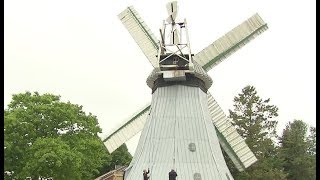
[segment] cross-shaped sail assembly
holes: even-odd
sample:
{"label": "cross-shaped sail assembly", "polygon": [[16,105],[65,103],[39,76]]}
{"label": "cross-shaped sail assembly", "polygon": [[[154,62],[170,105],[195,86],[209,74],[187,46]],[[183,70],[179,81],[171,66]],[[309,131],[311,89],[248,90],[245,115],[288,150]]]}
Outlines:
{"label": "cross-shaped sail assembly", "polygon": [[[184,38],[180,35],[181,29],[186,30],[186,19],[182,22],[176,22],[178,7],[176,2],[169,2],[167,6],[168,16],[161,30],[161,41],[157,40],[138,13],[133,7],[129,7],[119,14],[120,19],[150,62],[155,68],[148,78],[147,83],[152,90],[153,96],[151,104],[148,104],[130,118],[117,130],[108,136],[104,141],[108,151],[112,152],[136,134],[142,130],[138,146],[133,159],[126,173],[125,179],[139,179],[143,168],[152,167],[151,178],[155,180],[167,178],[167,174],[172,167],[178,169],[180,179],[190,180],[195,178],[206,179],[233,179],[225,164],[219,144],[229,156],[240,172],[258,160],[256,158],[243,139],[237,132],[235,128],[209,92],[207,91],[213,82],[206,72],[267,29],[267,25],[257,13],[233,29],[201,51],[192,56],[187,31]],[[180,51],[182,46],[186,47],[184,53]],[[171,29],[166,29],[166,25],[171,25]],[[165,40],[168,32],[170,40]],[[182,38],[186,40],[186,44],[182,42]],[[173,51],[170,46],[176,47]]]}

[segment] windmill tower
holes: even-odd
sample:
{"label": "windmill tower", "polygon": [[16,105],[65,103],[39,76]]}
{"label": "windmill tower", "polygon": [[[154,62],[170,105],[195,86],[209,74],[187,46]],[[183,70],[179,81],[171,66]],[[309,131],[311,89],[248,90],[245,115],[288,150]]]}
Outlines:
{"label": "windmill tower", "polygon": [[233,179],[227,167],[220,146],[227,153],[240,172],[258,160],[238,133],[217,103],[208,91],[213,82],[206,72],[258,35],[267,29],[267,25],[257,13],[195,55],[191,53],[186,19],[182,22],[176,22],[178,6],[176,2],[171,2],[166,5],[169,16],[163,23],[163,27],[160,29],[161,41],[157,40],[151,31],[133,7],[129,7],[119,14],[119,18],[132,36],[154,68],[147,80],[147,84],[152,90],[152,102],[134,115],[117,130],[104,139],[104,143],[110,153],[112,152],[136,134],[142,130],[138,145],[132,161],[125,172],[125,180],[133,180],[142,179],[142,170],[150,167],[150,180],[159,180],[168,179],[168,173],[172,168],[177,171],[179,179],[192,180]]}

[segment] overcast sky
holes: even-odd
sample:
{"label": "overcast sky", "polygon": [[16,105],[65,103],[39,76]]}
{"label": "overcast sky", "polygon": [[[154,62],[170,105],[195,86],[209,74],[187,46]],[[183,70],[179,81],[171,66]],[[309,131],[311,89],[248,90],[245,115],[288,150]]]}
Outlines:
{"label": "overcast sky", "polygon": [[[152,70],[151,65],[120,21],[117,15],[128,6],[133,5],[156,36],[159,37],[159,29],[167,15],[165,7],[167,0],[152,1],[148,0],[112,1],[100,0],[4,0],[4,107],[10,102],[12,94],[34,91],[41,93],[52,93],[61,96],[63,101],[69,101],[76,104],[83,105],[85,111],[90,112],[97,116],[104,135],[108,135],[141,107],[151,101],[151,91],[145,83],[147,77]],[[233,98],[247,85],[253,85],[263,99],[272,98],[270,103],[279,107],[278,128],[280,135],[286,123],[295,119],[300,119],[312,126],[316,125],[316,0],[255,0],[191,1],[181,0],[177,2],[179,7],[178,18],[187,18],[192,53],[196,53],[257,12],[268,25],[269,29],[211,70],[209,74],[213,80],[213,85],[209,90],[226,113],[233,108]],[[139,134],[129,141],[128,145],[130,152],[134,153]]]}

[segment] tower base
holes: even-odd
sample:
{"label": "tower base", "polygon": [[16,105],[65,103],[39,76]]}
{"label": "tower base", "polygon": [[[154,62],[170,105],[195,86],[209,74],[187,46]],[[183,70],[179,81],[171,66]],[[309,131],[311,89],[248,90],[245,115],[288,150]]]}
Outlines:
{"label": "tower base", "polygon": [[225,162],[216,133],[214,125],[212,124],[210,115],[208,109],[207,94],[198,87],[194,87],[182,85],[170,85],[172,86],[158,87],[153,94],[150,112],[147,118],[146,123],[142,131],[138,145],[132,161],[126,170],[125,175],[125,180],[136,180],[143,179],[142,174],[144,169],[150,169],[150,180],[163,180],[168,179],[168,174],[171,169],[174,169],[178,175],[177,179],[184,180],[228,180],[233,179]]}

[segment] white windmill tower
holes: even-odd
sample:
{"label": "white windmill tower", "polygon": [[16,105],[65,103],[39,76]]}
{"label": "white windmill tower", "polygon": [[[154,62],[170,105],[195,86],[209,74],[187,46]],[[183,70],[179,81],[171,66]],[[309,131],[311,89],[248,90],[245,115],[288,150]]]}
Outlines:
{"label": "white windmill tower", "polygon": [[[166,5],[169,15],[160,32],[162,41],[158,41],[134,8],[130,6],[118,15],[121,20],[154,68],[147,80],[147,84],[152,90],[152,102],[139,111],[117,130],[104,139],[104,143],[110,153],[112,152],[136,134],[142,130],[138,145],[132,161],[125,173],[125,180],[133,180],[142,179],[142,170],[149,167],[151,171],[151,180],[159,180],[168,179],[168,171],[173,168],[177,170],[179,179],[192,180],[233,179],[227,167],[220,148],[221,146],[231,159],[240,172],[258,160],[238,133],[217,103],[207,90],[212,85],[212,81],[206,72],[265,30],[267,26],[257,13],[195,55],[191,55],[186,19],[182,22],[176,22],[177,8],[177,2],[171,2]],[[169,34],[170,41],[166,44],[167,34]]]}

